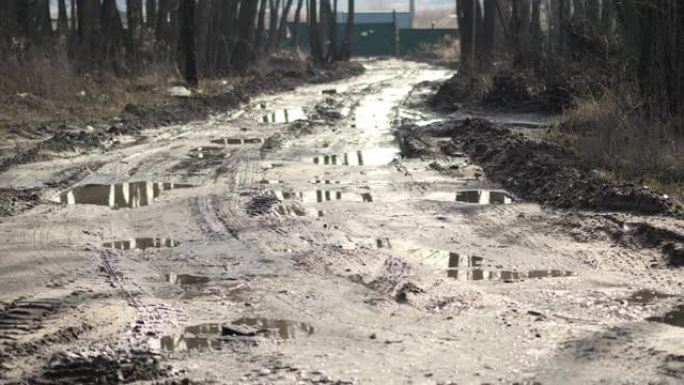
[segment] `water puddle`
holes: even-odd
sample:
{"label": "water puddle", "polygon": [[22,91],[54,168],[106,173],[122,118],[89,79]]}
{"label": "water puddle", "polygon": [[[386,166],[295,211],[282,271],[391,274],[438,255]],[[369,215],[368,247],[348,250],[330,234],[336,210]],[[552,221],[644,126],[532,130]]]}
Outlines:
{"label": "water puddle", "polygon": [[304,337],[313,335],[315,331],[314,327],[306,323],[278,319],[256,318],[241,318],[231,323],[232,325],[241,326],[246,326],[254,330],[256,334],[276,339],[290,339],[300,337]]}
{"label": "water puddle", "polygon": [[264,138],[222,138],[216,139],[211,140],[211,143],[225,145],[223,146],[232,145],[239,145],[256,144],[260,144],[264,142]]}
{"label": "water puddle", "polygon": [[679,305],[679,306],[662,316],[656,316],[647,318],[647,321],[662,323],[672,326],[679,327],[684,327],[684,305]]}
{"label": "water puddle", "polygon": [[228,324],[210,323],[191,326],[186,327],[181,337],[165,336],[159,340],[161,350],[170,352],[189,351],[220,350],[222,342],[232,337],[247,337],[262,336],[273,339],[283,340],[314,335],[314,327],[305,323],[286,320],[259,318],[241,318]]}
{"label": "water puddle", "polygon": [[297,200],[306,203],[319,203],[333,201],[356,202],[373,202],[373,195],[370,193],[349,193],[341,191],[325,190],[316,190],[301,192],[297,192],[277,191],[275,190],[270,192],[277,198],[281,200]]}
{"label": "water puddle", "polygon": [[467,268],[481,268],[485,266],[484,262],[484,258],[476,256],[464,255],[446,250],[441,249],[424,247],[416,244],[410,241],[400,240],[391,240],[388,238],[379,238],[374,241],[377,249],[392,249],[410,256],[423,262],[443,268],[446,263],[450,269]]}
{"label": "water puddle", "polygon": [[317,165],[330,165],[353,166],[380,166],[387,165],[395,159],[399,158],[400,154],[396,148],[378,148],[349,152],[338,155],[326,155],[314,157],[311,161]]}
{"label": "water puddle", "polygon": [[480,269],[468,270],[452,269],[447,271],[447,276],[458,280],[465,281],[497,280],[502,281],[518,281],[528,279],[557,278],[574,276],[574,273],[570,271],[556,270],[533,270],[528,272],[524,272],[503,270],[492,270],[492,271]]}
{"label": "water puddle", "polygon": [[196,275],[182,274],[169,273],[164,275],[164,281],[174,285],[186,286],[191,285],[204,285],[210,282],[210,278],[203,276]]}
{"label": "water puddle", "polygon": [[134,182],[132,183],[125,183],[108,185],[96,184],[90,184],[77,187],[67,192],[60,194],[55,200],[60,203],[68,205],[85,204],[107,206],[113,209],[128,208],[136,208],[149,205],[165,191],[180,189],[191,188],[196,186],[185,184],[142,182]]}
{"label": "water puddle", "polygon": [[662,299],[672,298],[674,296],[667,294],[663,293],[653,290],[644,289],[633,293],[627,299],[628,304],[644,305],[651,304],[657,300]]}
{"label": "water puddle", "polygon": [[199,298],[207,299],[207,297],[212,297],[222,301],[227,300],[236,303],[238,303],[246,301],[248,291],[247,288],[239,286],[221,287],[213,287],[209,288],[193,286],[186,286],[184,292],[180,297],[181,300],[193,300]]}
{"label": "water puddle", "polygon": [[170,248],[179,246],[181,243],[171,239],[161,238],[136,238],[128,240],[103,243],[103,247],[108,248],[112,248],[122,250],[132,250],[130,249],[144,250],[150,248]]}
{"label": "water puddle", "polygon": [[201,159],[220,159],[227,158],[230,154],[226,153],[223,147],[199,147],[189,151],[188,155],[192,158]]}
{"label": "water puddle", "polygon": [[513,196],[508,193],[503,191],[485,190],[470,190],[468,191],[461,191],[456,193],[456,201],[460,202],[486,205],[487,204],[510,204],[514,202]]}
{"label": "water puddle", "polygon": [[268,114],[262,115],[258,121],[262,123],[270,124],[277,123],[288,123],[293,122],[299,120],[306,120],[307,116],[305,112],[302,108],[288,108],[274,111]]}

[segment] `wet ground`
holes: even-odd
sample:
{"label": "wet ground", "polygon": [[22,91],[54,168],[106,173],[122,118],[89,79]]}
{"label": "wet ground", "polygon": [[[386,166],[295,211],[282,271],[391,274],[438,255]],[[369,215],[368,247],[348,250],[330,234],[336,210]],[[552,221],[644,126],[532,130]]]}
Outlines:
{"label": "wet ground", "polygon": [[[99,378],[101,383],[144,383],[186,379],[201,383],[232,384],[680,384],[684,381],[683,272],[661,263],[660,250],[632,248],[606,238],[586,236],[583,226],[563,226],[570,214],[525,202],[495,184],[467,157],[457,154],[408,159],[402,155],[393,132],[404,121],[422,124],[442,118],[418,104],[429,88],[423,82],[447,79],[449,70],[422,64],[390,60],[366,62],[367,72],[357,78],[264,97],[236,112],[191,124],[143,131],[141,137],[109,152],[88,153],[14,167],[0,175],[0,188],[39,188],[42,203],[0,223],[0,376],[5,382],[88,383],[83,378]],[[654,217],[647,220],[682,231],[681,221]],[[528,117],[512,127],[536,130]],[[594,214],[586,213],[578,221],[589,221]]]}

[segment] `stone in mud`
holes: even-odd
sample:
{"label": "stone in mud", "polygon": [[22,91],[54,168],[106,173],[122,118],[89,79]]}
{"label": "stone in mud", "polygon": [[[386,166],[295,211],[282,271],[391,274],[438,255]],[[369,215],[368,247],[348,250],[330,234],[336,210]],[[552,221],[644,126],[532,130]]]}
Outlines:
{"label": "stone in mud", "polygon": [[672,243],[668,243],[663,247],[663,251],[668,258],[668,261],[671,266],[680,267],[684,267],[684,244],[676,245]]}

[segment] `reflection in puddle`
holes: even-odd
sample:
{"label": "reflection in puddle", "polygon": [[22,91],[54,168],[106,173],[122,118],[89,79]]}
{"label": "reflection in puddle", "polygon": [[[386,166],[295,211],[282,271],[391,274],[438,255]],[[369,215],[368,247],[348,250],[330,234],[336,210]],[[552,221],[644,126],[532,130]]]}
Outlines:
{"label": "reflection in puddle", "polygon": [[679,327],[684,327],[684,305],[679,305],[679,306],[662,316],[656,316],[647,318],[647,321],[663,323],[669,325]]}
{"label": "reflection in puddle", "polygon": [[314,327],[305,323],[286,320],[259,318],[242,318],[232,322],[232,325],[243,326],[248,326],[255,329],[257,334],[262,334],[270,338],[283,339],[289,339],[304,336],[309,336],[314,334]]}
{"label": "reflection in puddle", "polygon": [[259,144],[264,142],[263,138],[222,138],[211,140],[211,142],[215,144],[230,145],[236,145],[255,144]]}
{"label": "reflection in puddle", "polygon": [[399,153],[396,148],[378,148],[345,153],[340,155],[330,155],[318,156],[313,158],[313,163],[319,165],[333,165],[356,166],[380,166],[387,165],[399,156]]}
{"label": "reflection in puddle", "polygon": [[172,284],[184,286],[185,285],[202,285],[206,284],[211,281],[208,277],[204,276],[191,275],[185,274],[181,274],[169,273],[164,276],[165,281]]}
{"label": "reflection in puddle", "polygon": [[627,298],[628,303],[633,304],[646,305],[654,302],[659,299],[665,299],[673,297],[671,295],[652,290],[644,289],[645,290],[640,290],[634,293]]}
{"label": "reflection in puddle", "polygon": [[175,189],[191,188],[195,186],[183,184],[142,182],[134,182],[109,185],[93,184],[85,185],[77,187],[70,191],[60,194],[58,199],[60,203],[69,205],[82,204],[88,204],[106,206],[114,209],[125,208],[136,208],[149,205],[164,191]]}
{"label": "reflection in puddle", "polygon": [[331,201],[360,202],[373,202],[373,196],[369,193],[349,193],[340,191],[328,190],[312,190],[314,191],[297,192],[275,191],[270,192],[277,198],[281,200],[293,200],[293,199],[301,201],[305,203],[319,203]]}
{"label": "reflection in puddle", "polygon": [[216,350],[221,349],[221,342],[231,337],[258,336],[282,340],[314,335],[314,327],[305,323],[283,320],[260,318],[241,318],[229,324],[214,323],[204,324],[186,327],[181,337],[165,336],[159,340],[161,350],[172,352],[177,351],[191,351]]}
{"label": "reflection in puddle", "polygon": [[207,297],[212,297],[222,301],[227,300],[237,303],[246,301],[247,288],[242,286],[216,287],[207,288],[200,286],[186,286],[184,292],[179,298],[183,300],[190,300],[202,297],[207,301]]}
{"label": "reflection in puddle", "polygon": [[495,270],[491,271],[479,269],[469,270],[456,270],[452,269],[447,272],[448,277],[463,281],[497,280],[508,281],[531,279],[570,277],[574,275],[572,272],[559,270],[535,270],[527,272],[510,271],[502,270]]}
{"label": "reflection in puddle", "polygon": [[200,159],[211,159],[209,158],[217,159],[227,158],[230,155],[224,152],[224,148],[220,147],[199,147],[191,150],[188,154],[190,157]]}
{"label": "reflection in puddle", "polygon": [[288,123],[293,122],[299,120],[306,120],[307,117],[303,109],[299,108],[290,108],[286,109],[278,110],[262,116],[259,121],[263,123]]}
{"label": "reflection in puddle", "polygon": [[161,238],[135,238],[129,240],[103,243],[103,247],[124,250],[129,250],[133,249],[144,250],[150,248],[169,248],[179,246],[180,243],[171,239]]}
{"label": "reflection in puddle", "polygon": [[456,201],[460,202],[482,204],[511,204],[514,200],[511,195],[503,191],[481,190],[473,190],[469,191],[465,191],[457,192],[456,197]]}
{"label": "reflection in puddle", "polygon": [[303,208],[299,207],[295,205],[284,205],[283,204],[275,206],[275,212],[282,216],[307,216],[308,214],[307,210]]}

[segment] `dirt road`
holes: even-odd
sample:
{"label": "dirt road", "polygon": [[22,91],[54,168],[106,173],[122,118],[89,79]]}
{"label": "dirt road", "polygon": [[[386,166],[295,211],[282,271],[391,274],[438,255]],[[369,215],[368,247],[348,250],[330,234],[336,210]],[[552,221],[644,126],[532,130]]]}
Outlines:
{"label": "dirt road", "polygon": [[[50,161],[13,167],[0,175],[0,188],[39,188],[43,202],[17,216],[0,219],[0,373],[5,383],[101,383],[318,384],[678,384],[684,383],[683,271],[664,265],[660,251],[620,245],[601,235],[597,225],[605,214],[559,212],[519,200],[489,181],[480,168],[459,154],[411,159],[402,157],[393,132],[402,120],[423,124],[441,118],[420,107],[431,81],[445,80],[450,71],[422,64],[387,60],[368,62],[365,75],[337,83],[303,87],[294,92],[263,97],[240,110],[192,124],[144,131],[139,137],[120,137],[120,144],[105,152],[50,154]],[[684,232],[681,221],[653,216],[648,221]]]}

